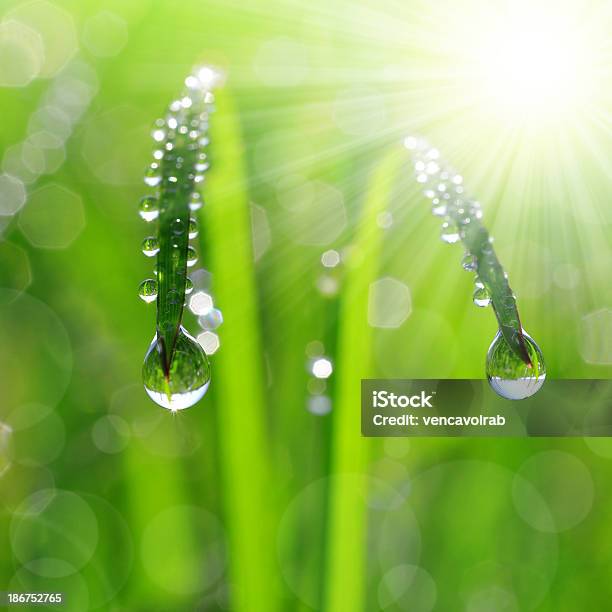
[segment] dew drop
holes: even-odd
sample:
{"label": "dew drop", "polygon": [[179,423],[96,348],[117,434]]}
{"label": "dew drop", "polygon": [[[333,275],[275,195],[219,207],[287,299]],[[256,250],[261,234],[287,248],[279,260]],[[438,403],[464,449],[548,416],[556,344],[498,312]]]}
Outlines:
{"label": "dew drop", "polygon": [[176,305],[176,304],[180,303],[180,294],[176,289],[172,289],[168,291],[167,296],[167,302],[172,305]]}
{"label": "dew drop", "polygon": [[190,278],[187,278],[185,284],[185,294],[187,295],[191,294],[194,288],[194,284]]}
{"label": "dew drop", "polygon": [[191,407],[203,397],[209,387],[211,375],[209,362],[205,352],[197,341],[181,326],[178,333],[168,375],[166,376],[162,362],[161,352],[157,336],[153,340],[146,354],[142,371],[143,381],[146,392],[156,404],[173,412]]}
{"label": "dew drop", "polygon": [[198,258],[196,250],[191,246],[189,246],[187,250],[187,266],[189,267],[193,267],[197,262]]}
{"label": "dew drop", "polygon": [[189,207],[191,211],[196,211],[202,207],[203,203],[201,196],[197,191],[195,191],[190,195]]}
{"label": "dew drop", "polygon": [[158,199],[154,196],[148,195],[150,196],[145,196],[140,200],[139,209],[139,213],[142,219],[148,222],[155,220],[159,215],[159,203]]}
{"label": "dew drop", "polygon": [[543,386],[546,376],[546,369],[544,359],[541,350],[534,340],[523,330],[523,336],[532,365],[526,364],[511,348],[500,331],[496,335],[487,353],[486,366],[487,377],[491,387],[497,394],[506,399],[515,400],[523,399],[533,395]]}
{"label": "dew drop", "polygon": [[180,218],[176,218],[172,223],[172,226],[171,226],[173,234],[179,236],[185,233],[185,225],[184,221]]}
{"label": "dew drop", "polygon": [[138,293],[140,298],[147,303],[150,303],[156,300],[158,292],[158,285],[156,280],[152,279],[145,279],[139,286]]}
{"label": "dew drop", "polygon": [[476,270],[477,266],[477,261],[475,256],[469,253],[466,253],[463,258],[461,264],[464,270],[468,271],[472,271]]}
{"label": "dew drop", "polygon": [[458,242],[460,238],[460,235],[457,231],[455,227],[448,222],[444,222],[442,225],[441,238],[445,243],[452,244]]}
{"label": "dew drop", "polygon": [[434,204],[432,207],[432,214],[436,216],[442,217],[446,216],[447,212],[447,206],[444,204],[440,204],[438,199],[438,203]]}
{"label": "dew drop", "polygon": [[190,239],[193,239],[197,237],[198,233],[198,227],[197,222],[195,218],[190,218],[189,223],[189,227],[188,234]]}
{"label": "dew drop", "polygon": [[154,237],[148,237],[143,240],[142,245],[142,251],[145,256],[150,257],[156,256],[160,249],[158,238]]}
{"label": "dew drop", "polygon": [[484,286],[480,287],[477,286],[473,294],[473,301],[476,306],[481,307],[486,307],[490,305],[491,301],[491,297],[488,291]]}
{"label": "dew drop", "polygon": [[207,159],[207,155],[204,153],[200,153],[199,152],[197,161],[195,165],[195,170],[198,172],[203,172],[207,170],[210,166]]}
{"label": "dew drop", "polygon": [[158,164],[155,162],[150,165],[150,167],[145,171],[144,181],[146,185],[153,187],[158,186],[161,182],[161,171]]}

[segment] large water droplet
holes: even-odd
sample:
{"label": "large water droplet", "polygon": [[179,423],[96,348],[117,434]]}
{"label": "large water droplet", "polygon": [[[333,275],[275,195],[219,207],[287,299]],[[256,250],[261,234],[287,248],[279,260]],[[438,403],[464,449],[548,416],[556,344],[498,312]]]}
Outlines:
{"label": "large water droplet", "polygon": [[481,307],[486,307],[490,305],[491,301],[491,297],[487,289],[483,286],[481,287],[477,286],[473,294],[473,301],[476,306]]}
{"label": "large water droplet", "polygon": [[140,285],[138,291],[139,296],[144,302],[150,303],[156,300],[158,292],[158,285],[156,280],[152,279],[145,279]]}
{"label": "large water droplet", "polygon": [[523,399],[533,395],[543,386],[546,376],[546,368],[541,350],[532,338],[523,329],[523,335],[532,366],[527,365],[511,348],[499,330],[487,353],[486,366],[486,371],[489,383],[493,390],[502,397],[513,400]]}
{"label": "large water droplet", "polygon": [[154,237],[148,237],[143,240],[142,245],[142,251],[145,256],[150,257],[156,256],[160,249],[158,238]]}
{"label": "large water droplet", "polygon": [[146,354],[142,371],[144,387],[150,398],[161,407],[174,411],[181,410],[192,406],[201,399],[208,389],[211,377],[209,361],[201,345],[180,326],[168,376],[165,375],[157,335],[153,340]]}
{"label": "large water droplet", "polygon": [[142,219],[148,222],[155,220],[159,215],[159,204],[158,199],[154,196],[149,195],[142,198],[139,205],[139,213]]}

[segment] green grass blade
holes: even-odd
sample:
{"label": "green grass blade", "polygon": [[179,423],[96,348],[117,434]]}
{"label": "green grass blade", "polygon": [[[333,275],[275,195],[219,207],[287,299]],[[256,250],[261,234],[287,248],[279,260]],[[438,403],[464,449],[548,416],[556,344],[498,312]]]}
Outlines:
{"label": "green grass blade", "polygon": [[[513,351],[528,365],[532,362],[525,343],[515,298],[504,271],[489,240],[489,234],[485,227],[477,220],[473,219],[466,229],[463,235],[463,241],[468,251],[476,257],[478,277],[485,286],[491,296],[491,300],[501,332]],[[457,223],[461,222],[461,218],[454,218]]]}
{"label": "green grass blade", "polygon": [[215,396],[219,402],[218,420],[221,451],[222,479],[227,519],[230,535],[231,582],[237,587],[232,609],[237,612],[274,611],[278,595],[275,584],[275,549],[271,523],[273,512],[268,445],[264,428],[265,415],[262,353],[258,331],[259,327],[251,238],[249,201],[243,158],[244,153],[237,113],[228,92],[220,90],[216,93],[218,109],[211,122],[212,164],[206,188],[209,204],[205,209],[205,226],[210,244],[208,254],[215,284],[215,298],[223,310],[224,320],[221,349],[215,358],[214,369]]}
{"label": "green grass blade", "polygon": [[527,365],[532,366],[532,361],[526,346],[515,297],[510,286],[505,272],[495,253],[489,233],[481,221],[482,214],[479,204],[470,198],[465,192],[462,177],[439,157],[439,152],[423,139],[410,137],[405,140],[413,158],[417,181],[423,184],[424,191],[432,201],[434,207],[443,209],[441,215],[456,228],[457,238],[461,239],[468,254],[474,258],[478,277],[488,292],[502,335],[515,354]]}
{"label": "green grass blade", "polygon": [[[372,330],[367,324],[368,295],[370,283],[377,278],[383,230],[376,223],[376,216],[385,210],[401,158],[397,151],[392,151],[377,167],[370,182],[355,243],[356,262],[346,262],[349,267],[345,281],[345,291],[340,308],[338,353],[341,357],[338,367],[337,390],[334,412],[334,427],[332,439],[332,474],[362,473],[367,461],[369,441],[361,437],[360,424],[360,379],[371,375]],[[326,567],[325,611],[330,612],[358,612],[364,609],[365,558],[366,528],[364,495],[353,479],[339,478],[330,493],[328,544]]]}
{"label": "green grass blade", "polygon": [[151,168],[153,176],[145,176],[145,181],[157,180],[159,171],[161,180],[159,187],[159,251],[157,257],[157,279],[158,285],[157,308],[157,333],[160,353],[166,376],[168,377],[182,319],[186,290],[189,241],[190,199],[197,186],[196,179],[200,173],[198,169],[201,162],[200,158],[206,156],[201,146],[208,141],[204,138],[208,122],[208,103],[211,99],[210,94],[193,76],[198,85],[185,91],[182,99],[188,103],[174,102],[169,107],[167,119],[158,123],[164,127],[157,132],[165,135],[159,145],[162,157],[158,170],[155,161]]}

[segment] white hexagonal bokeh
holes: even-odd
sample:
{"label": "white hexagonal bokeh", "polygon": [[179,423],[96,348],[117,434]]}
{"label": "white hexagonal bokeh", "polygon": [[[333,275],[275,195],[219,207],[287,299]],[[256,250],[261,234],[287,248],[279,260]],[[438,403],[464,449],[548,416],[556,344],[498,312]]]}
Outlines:
{"label": "white hexagonal bokeh", "polygon": [[7,18],[14,20],[35,31],[39,36],[42,42],[44,54],[39,76],[45,78],[51,78],[62,69],[76,52],[78,48],[77,38],[73,20],[69,13],[56,5],[46,0],[33,0],[17,6],[7,14]]}
{"label": "white hexagonal bokeh", "polygon": [[60,249],[68,247],[77,237],[85,226],[85,214],[83,204],[80,196],[68,189],[56,183],[50,183],[32,192],[19,217],[19,225],[24,235],[33,246],[41,248]]}
{"label": "white hexagonal bokeh", "polygon": [[0,176],[0,216],[10,216],[14,214],[24,205],[26,198],[26,193],[24,185],[22,181],[15,177],[5,173]]}
{"label": "white hexagonal bokeh", "polygon": [[44,61],[44,49],[42,40],[37,31],[14,19],[9,19],[0,24],[0,87],[23,87],[27,85],[39,75]]}
{"label": "white hexagonal bokeh", "polygon": [[211,355],[215,353],[219,348],[220,342],[219,338],[217,334],[211,331],[205,331],[197,335],[197,340],[204,350],[207,355]]}
{"label": "white hexagonal bokeh", "polygon": [[581,355],[585,362],[600,365],[608,365],[612,364],[612,309],[608,308],[603,308],[583,316],[581,321],[580,348]]}
{"label": "white hexagonal bokeh", "polygon": [[114,185],[120,185],[141,183],[144,171],[143,162],[150,153],[150,130],[149,121],[141,110],[131,106],[121,105],[97,115],[88,121],[86,128],[81,150],[84,158],[93,174],[101,181]]}
{"label": "white hexagonal bokeh", "polygon": [[195,315],[202,316],[208,314],[213,309],[214,305],[212,297],[210,294],[204,291],[196,291],[189,299],[189,308]]}
{"label": "white hexagonal bokeh", "polygon": [[313,395],[308,398],[307,403],[307,407],[310,412],[318,416],[322,416],[327,414],[331,411],[332,407],[331,399],[326,395]]}
{"label": "white hexagonal bokeh", "polygon": [[198,317],[198,321],[201,327],[205,330],[213,330],[219,327],[223,322],[223,316],[221,311],[217,308],[213,308],[203,315]]}
{"label": "white hexagonal bokeh", "polygon": [[370,326],[381,328],[397,328],[410,316],[412,309],[411,295],[408,286],[402,282],[391,277],[385,277],[370,284],[368,300],[368,322]]}
{"label": "white hexagonal bokeh", "polygon": [[24,158],[24,142],[19,142],[9,147],[5,150],[2,162],[2,168],[5,173],[19,180],[24,184],[32,184],[40,177],[39,173],[33,172],[28,166]]}

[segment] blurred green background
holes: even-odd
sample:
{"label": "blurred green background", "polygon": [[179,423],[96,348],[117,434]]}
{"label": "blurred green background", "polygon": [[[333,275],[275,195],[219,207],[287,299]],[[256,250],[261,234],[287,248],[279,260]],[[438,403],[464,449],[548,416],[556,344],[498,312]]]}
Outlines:
{"label": "blurred green background", "polygon": [[[612,442],[606,439],[361,439],[359,432],[359,382],[362,377],[483,378],[485,353],[495,333],[494,313],[472,306],[473,278],[461,270],[462,247],[445,245],[417,185],[401,139],[414,132],[426,135],[464,176],[467,188],[481,200],[487,224],[518,299],[523,324],[544,350],[549,378],[610,378],[612,371],[610,92],[610,2],[529,3],[442,2],[150,1],[1,1],[0,6],[0,551],[0,590],[65,592],[67,610],[406,611],[565,611],[609,609],[610,580]],[[211,129],[212,168],[204,185],[200,240],[203,273],[197,275],[194,310],[211,296],[221,313],[200,322],[188,311],[185,324],[213,354],[210,391],[195,408],[172,416],[149,401],[139,379],[143,357],[154,332],[155,312],[137,298],[136,287],[152,270],[138,246],[149,230],[135,212],[153,147],[150,126],[180,91],[185,77],[197,63],[214,65],[223,76]],[[496,29],[508,10],[539,42],[526,59]],[[568,58],[537,32],[539,24],[578,51]],[[499,48],[523,62],[516,71]],[[562,63],[549,81],[553,56]]]}

